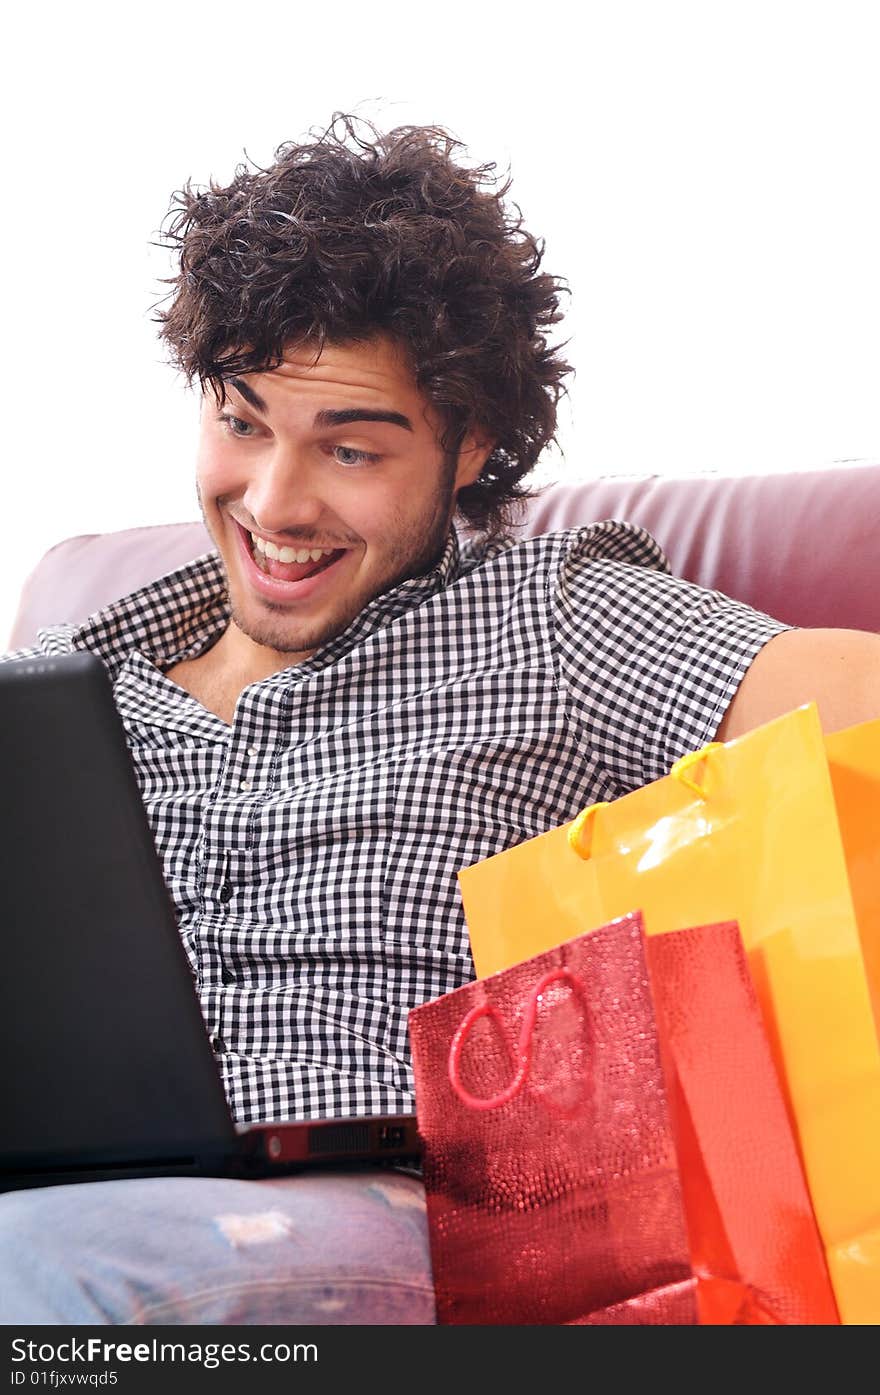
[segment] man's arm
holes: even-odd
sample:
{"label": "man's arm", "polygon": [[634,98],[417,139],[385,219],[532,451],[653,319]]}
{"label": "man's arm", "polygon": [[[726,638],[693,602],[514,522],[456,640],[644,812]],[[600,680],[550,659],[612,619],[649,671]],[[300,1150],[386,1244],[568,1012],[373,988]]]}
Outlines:
{"label": "man's arm", "polygon": [[805,703],[815,700],[824,731],[831,732],[880,716],[880,635],[846,629],[804,629],[783,632],[769,641],[753,660],[728,709],[715,738],[720,741],[730,740]]}

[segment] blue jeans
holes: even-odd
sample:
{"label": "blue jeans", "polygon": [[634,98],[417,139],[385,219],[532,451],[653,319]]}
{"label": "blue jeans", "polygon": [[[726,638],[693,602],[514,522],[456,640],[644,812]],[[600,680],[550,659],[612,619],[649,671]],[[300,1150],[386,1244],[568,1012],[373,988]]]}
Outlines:
{"label": "blue jeans", "polygon": [[411,1175],[385,1169],[360,1172],[316,1172],[262,1181],[211,1178],[150,1178],[58,1186],[0,1194],[0,1324],[266,1324],[318,1325],[341,1324],[433,1324],[435,1314],[423,1184]]}

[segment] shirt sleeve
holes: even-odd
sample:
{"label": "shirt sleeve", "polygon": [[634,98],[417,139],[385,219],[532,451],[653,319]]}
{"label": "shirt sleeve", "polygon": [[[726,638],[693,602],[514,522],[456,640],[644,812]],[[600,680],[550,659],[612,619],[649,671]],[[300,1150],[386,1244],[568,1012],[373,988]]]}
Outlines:
{"label": "shirt sleeve", "polygon": [[71,652],[75,648],[74,639],[77,631],[75,626],[68,624],[42,628],[38,632],[36,645],[0,653],[0,663],[21,659],[42,658]]}
{"label": "shirt sleeve", "polygon": [[28,647],[6,652],[0,652],[0,663],[5,663],[10,661],[33,658],[45,657],[39,647]]}
{"label": "shirt sleeve", "polygon": [[605,523],[572,532],[563,553],[551,599],[558,680],[575,718],[582,724],[586,741],[622,793],[665,776],[676,759],[711,742],[745,673],[761,648],[776,635],[792,627],[727,596],[671,576],[663,550],[645,530],[628,524]]}

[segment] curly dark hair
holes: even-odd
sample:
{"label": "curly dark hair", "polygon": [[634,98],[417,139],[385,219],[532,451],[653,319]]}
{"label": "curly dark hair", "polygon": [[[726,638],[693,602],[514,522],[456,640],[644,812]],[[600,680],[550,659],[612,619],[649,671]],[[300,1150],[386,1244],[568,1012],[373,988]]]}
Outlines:
{"label": "curly dark hair", "polygon": [[557,407],[570,366],[545,335],[560,319],[561,280],[540,271],[545,246],[523,228],[520,208],[505,201],[511,180],[496,178],[494,163],[468,169],[453,157],[465,147],[441,127],[402,126],[383,134],[371,123],[337,112],[327,130],[310,132],[309,143],[280,145],[269,168],[240,163],[230,184],[194,189],[190,180],[174,195],[162,229],[162,245],[175,248],[180,273],[168,279],[170,304],[156,316],[162,337],[190,384],[196,378],[223,403],[226,378],[277,368],[290,344],[358,343],[384,333],[405,349],[418,388],[437,410],[442,423],[441,447],[454,457],[467,430],[480,427],[496,444],[477,481],[459,491],[457,508],[472,527],[496,535],[510,526],[514,502],[530,497],[522,482],[555,434]]}

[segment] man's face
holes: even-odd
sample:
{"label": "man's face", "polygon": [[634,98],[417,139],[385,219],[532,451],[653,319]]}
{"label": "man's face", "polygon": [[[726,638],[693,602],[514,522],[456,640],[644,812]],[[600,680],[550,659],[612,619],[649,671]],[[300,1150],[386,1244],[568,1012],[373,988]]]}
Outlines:
{"label": "man's face", "polygon": [[[316,362],[310,348],[292,349],[278,369],[231,381],[225,405],[219,409],[210,391],[203,399],[197,476],[202,513],[227,572],[233,626],[252,660],[279,655],[281,666],[301,660],[342,631],[370,600],[402,580],[424,572],[439,558],[451,523],[457,490],[476,479],[490,449],[467,438],[456,461],[445,456],[438,442],[439,421],[417,388],[402,353],[389,341],[380,337],[364,345],[325,347]],[[284,548],[280,561],[265,553]]]}

